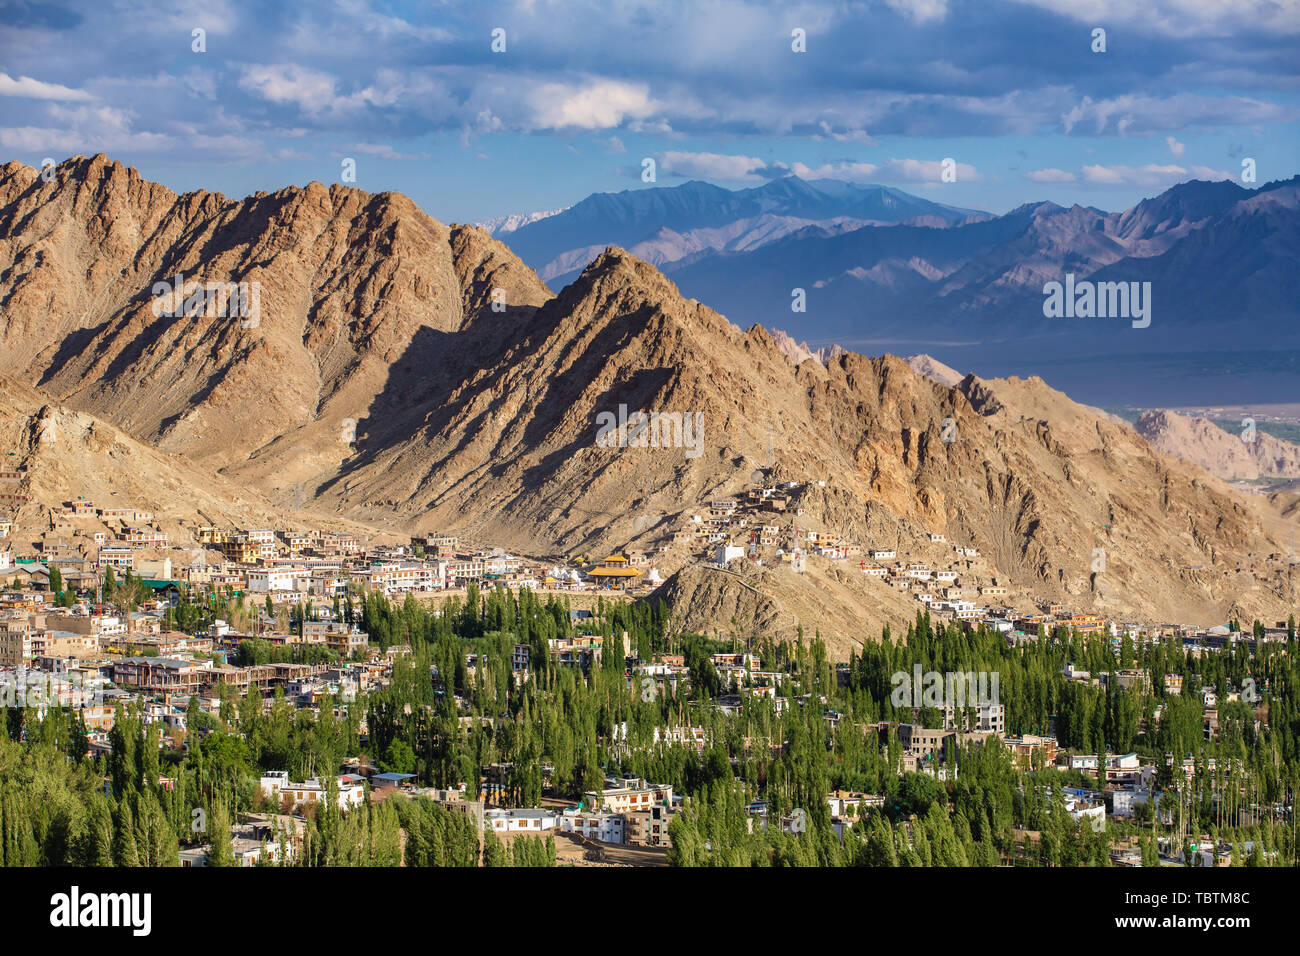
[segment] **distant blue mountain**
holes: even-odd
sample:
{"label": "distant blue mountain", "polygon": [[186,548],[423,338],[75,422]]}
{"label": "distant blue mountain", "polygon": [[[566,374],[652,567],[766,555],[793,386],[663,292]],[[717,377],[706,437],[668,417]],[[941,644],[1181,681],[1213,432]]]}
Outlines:
{"label": "distant blue mountain", "polygon": [[793,234],[830,235],[872,224],[892,224],[915,221],[942,228],[987,214],[929,201],[889,187],[824,180],[808,181],[790,175],[753,188],[733,191],[695,180],[680,185],[593,194],[568,209],[497,235],[554,287],[571,281],[606,245],[618,245],[662,268],[715,253],[748,251]]}
{"label": "distant blue mountain", "polygon": [[[988,374],[1029,374],[1051,366],[1056,382],[1090,401],[1155,393],[1188,401],[1208,395],[1294,401],[1295,358],[1300,352],[1300,176],[1247,190],[1233,181],[1186,181],[1119,213],[1049,202],[1029,203],[998,217],[934,203],[888,187],[786,178],[736,192],[704,183],[592,195],[569,209],[500,236],[557,290],[612,243],[656,265],[682,289],[743,327],[757,322],[817,348],[838,345],[868,354],[925,352],[956,368]],[[1048,318],[1043,311],[1045,283],[1067,280],[1151,284],[1151,324],[1137,329],[1125,318]],[[794,289],[804,290],[805,312],[792,311]],[[1287,359],[1262,365],[1258,356],[1269,353]]]}
{"label": "distant blue mountain", "polygon": [[[1110,352],[1141,352],[1300,347],[1300,177],[1248,190],[1232,182],[1186,182],[1120,213],[1045,203],[1025,205],[997,218],[962,222],[944,227],[905,224],[867,226],[833,234],[796,231],[752,250],[720,252],[662,266],[682,290],[743,325],[755,322],[782,329],[814,346],[836,343],[858,351],[926,351],[959,368],[961,359],[934,347],[946,343],[1034,358]],[[1043,313],[1044,283],[1063,282],[1068,273],[1080,281],[1151,283],[1152,322],[1146,329],[1119,318],[1047,318]],[[806,312],[791,312],[792,289],[805,289]]]}

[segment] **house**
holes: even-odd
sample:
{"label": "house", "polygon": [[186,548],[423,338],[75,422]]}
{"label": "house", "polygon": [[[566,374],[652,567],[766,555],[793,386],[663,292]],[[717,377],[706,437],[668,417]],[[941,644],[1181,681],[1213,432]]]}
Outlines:
{"label": "house", "polygon": [[1055,762],[1058,745],[1057,738],[1028,734],[1018,737],[1009,737],[1004,740],[1004,744],[1012,753],[1022,767],[1029,768],[1033,766],[1035,759],[1041,758],[1044,764],[1048,766]]}
{"label": "house", "polygon": [[[300,783],[289,782],[287,771],[269,771],[259,779],[259,791],[265,799],[287,805],[295,811],[301,807],[322,802],[326,798],[327,786],[318,778],[312,778]],[[351,774],[337,776],[338,793],[337,800],[340,811],[359,807],[365,800],[364,778]]]}
{"label": "house", "polygon": [[483,811],[483,824],[498,833],[510,832],[541,833],[559,828],[561,816],[556,810],[541,808],[515,808],[511,809],[494,808]]}
{"label": "house", "polygon": [[416,775],[391,772],[372,774],[370,780],[372,791],[372,796],[377,796],[391,792],[408,785],[408,781],[416,779]]}
{"label": "house", "polygon": [[741,547],[733,545],[729,541],[718,545],[715,551],[715,560],[720,567],[726,567],[729,562],[745,556],[745,550]]}
{"label": "house", "polygon": [[621,844],[626,843],[627,826],[623,814],[610,812],[596,812],[579,809],[567,809],[562,812],[560,820],[561,828],[564,832],[571,832],[586,838],[608,843]]}
{"label": "house", "polygon": [[649,784],[645,781],[637,778],[611,779],[605,782],[615,785],[598,794],[594,791],[587,791],[584,795],[583,806],[591,808],[597,807],[616,813],[626,813],[635,810],[644,810],[656,805],[672,804],[673,793],[671,785]]}
{"label": "house", "polygon": [[291,591],[296,589],[296,582],[302,578],[310,579],[310,573],[306,567],[298,566],[253,569],[248,572],[248,589],[253,592]]}
{"label": "house", "polygon": [[666,806],[656,805],[647,810],[629,812],[625,815],[626,823],[625,839],[628,844],[666,847],[671,846],[668,824],[673,810]]}
{"label": "house", "polygon": [[156,657],[129,657],[112,662],[112,679],[117,684],[155,692],[179,692],[196,690],[203,682],[204,671],[210,669],[210,664],[184,660]]}
{"label": "house", "polygon": [[302,640],[304,644],[315,645],[324,644],[345,659],[369,647],[368,635],[354,625],[330,621],[304,621],[302,627]]}
{"label": "house", "polygon": [[111,567],[117,570],[128,570],[134,567],[134,551],[128,547],[115,547],[100,548],[97,560],[97,564],[101,567]]}
{"label": "house", "polygon": [[1147,802],[1151,797],[1150,789],[1135,787],[1119,787],[1110,792],[1112,811],[1112,815],[1118,817],[1128,817],[1132,816],[1137,805]]}

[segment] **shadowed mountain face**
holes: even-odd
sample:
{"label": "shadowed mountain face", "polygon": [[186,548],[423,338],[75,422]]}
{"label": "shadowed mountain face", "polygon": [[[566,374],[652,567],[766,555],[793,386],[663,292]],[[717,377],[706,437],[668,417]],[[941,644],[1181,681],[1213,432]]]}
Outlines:
{"label": "shadowed mountain face", "polygon": [[[753,323],[745,330],[680,291],[655,267],[616,247],[605,250],[555,296],[508,249],[473,227],[444,227],[400,196],[313,185],[233,202],[208,193],[177,196],[100,157],[63,164],[53,184],[14,163],[0,177],[0,295],[5,372],[164,451],[179,453],[275,500],[301,494],[313,508],[393,530],[439,528],[530,553],[591,554],[625,546],[664,547],[708,498],[743,493],[757,469],[765,480],[797,483],[791,518],[873,545],[922,545],[933,531],[979,548],[1003,577],[1083,606],[1149,618],[1218,621],[1235,608],[1247,619],[1280,611],[1296,597],[1289,577],[1246,588],[1232,573],[1254,553],[1281,549],[1261,507],[1191,465],[1158,455],[1144,439],[1033,379],[930,381],[900,359],[834,351],[811,357]],[[151,289],[179,271],[205,279],[260,282],[260,320],[253,328],[228,318],[155,316]],[[638,412],[663,414],[652,429],[600,429]],[[1007,218],[937,231],[1012,232]],[[668,572],[688,558],[670,548],[662,564]]]}

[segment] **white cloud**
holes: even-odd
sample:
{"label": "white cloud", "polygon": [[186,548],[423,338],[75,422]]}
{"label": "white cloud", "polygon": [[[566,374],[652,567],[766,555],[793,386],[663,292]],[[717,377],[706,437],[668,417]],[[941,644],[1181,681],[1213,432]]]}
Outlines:
{"label": "white cloud", "polygon": [[[943,162],[939,160],[891,159],[882,165],[848,161],[823,164],[814,168],[799,162],[792,164],[791,170],[803,179],[833,179],[861,183],[873,183],[943,184]],[[983,180],[975,167],[964,163],[955,163],[956,181],[961,182],[973,182]]]}
{"label": "white cloud", "polygon": [[1106,166],[1097,164],[1083,166],[1081,170],[1083,181],[1095,185],[1124,185],[1163,189],[1189,179],[1200,179],[1219,180],[1232,178],[1228,173],[1202,166],[1185,167],[1173,164],[1167,165],[1149,164],[1138,167],[1120,165]]}
{"label": "white cloud", "polygon": [[805,180],[824,179],[831,179],[861,183],[869,183],[876,180],[880,167],[869,163],[843,162],[823,164],[815,169],[797,161],[792,166],[792,170],[796,175]]}
{"label": "white cloud", "polygon": [[876,141],[862,129],[850,129],[837,132],[827,120],[820,120],[817,125],[822,131],[822,135],[839,142],[852,142],[868,146],[873,146],[877,145]]}
{"label": "white cloud", "polygon": [[1074,182],[1077,178],[1074,173],[1056,168],[1044,168],[1025,173],[1024,178],[1030,181],[1040,183],[1065,183]]}
{"label": "white cloud", "polygon": [[133,130],[132,115],[125,111],[107,107],[66,107],[51,105],[49,117],[59,125],[52,128],[31,126],[0,128],[0,147],[37,152],[89,153],[98,152],[110,153],[129,149],[144,150],[162,149],[175,144],[175,140],[166,134]]}
{"label": "white cloud", "polygon": [[1295,0],[1147,0],[1141,4],[1127,0],[1019,0],[1019,2],[1039,7],[1091,26],[1126,25],[1141,33],[1155,32],[1178,37],[1202,35],[1216,37],[1237,32],[1246,26],[1264,33],[1300,33],[1300,4]]}
{"label": "white cloud", "polygon": [[0,73],[0,96],[7,96],[58,101],[89,101],[95,98],[89,93],[58,84],[48,83],[24,76],[14,79],[6,73]]}
{"label": "white cloud", "polygon": [[192,28],[201,28],[211,35],[230,35],[234,30],[239,19],[229,0],[173,0],[167,7],[166,15],[160,17],[161,11],[149,3],[141,4],[128,19],[132,22],[148,22],[153,19],[165,32],[181,31],[185,33],[184,45],[188,48],[190,39],[189,35]]}
{"label": "white cloud", "polygon": [[1267,124],[1292,121],[1297,115],[1296,108],[1240,96],[1210,97],[1182,93],[1164,97],[1155,97],[1142,94],[1127,94],[1113,98],[1095,101],[1086,96],[1076,105],[1060,116],[1065,134],[1069,134],[1079,125],[1090,122],[1095,134],[1104,134],[1113,127],[1117,132],[1139,134],[1178,130],[1193,126],[1211,127]]}
{"label": "white cloud", "polygon": [[[937,183],[942,182],[943,162],[934,160],[900,159],[890,159],[884,168],[886,181],[911,182],[924,182]],[[954,164],[957,181],[964,182],[980,181],[980,177],[974,166],[959,162]]]}
{"label": "white cloud", "polygon": [[420,160],[429,158],[429,153],[422,153],[416,154],[399,152],[392,146],[388,144],[355,143],[349,148],[355,152],[387,160],[398,161]]}
{"label": "white cloud", "polygon": [[736,182],[759,183],[769,178],[759,174],[768,167],[763,160],[751,157],[704,152],[694,153],[690,152],[670,151],[657,156],[659,171],[685,177]]}
{"label": "white cloud", "polygon": [[1170,150],[1171,154],[1175,157],[1181,157],[1185,151],[1186,148],[1184,143],[1178,141],[1174,136],[1171,135],[1166,138],[1166,142]]}
{"label": "white cloud", "polygon": [[334,79],[326,73],[293,65],[253,65],[245,68],[239,82],[241,87],[273,103],[297,105],[304,113],[315,114],[338,105],[338,98]]}
{"label": "white cloud", "polygon": [[596,80],[578,89],[559,83],[542,83],[534,87],[531,95],[533,124],[539,128],[567,128],[602,129],[618,127],[627,119],[642,119],[657,111],[657,105],[650,96],[648,86],[615,80]]}
{"label": "white cloud", "polygon": [[947,15],[947,0],[886,0],[887,5],[896,12],[918,23],[924,23],[932,21],[942,21]]}

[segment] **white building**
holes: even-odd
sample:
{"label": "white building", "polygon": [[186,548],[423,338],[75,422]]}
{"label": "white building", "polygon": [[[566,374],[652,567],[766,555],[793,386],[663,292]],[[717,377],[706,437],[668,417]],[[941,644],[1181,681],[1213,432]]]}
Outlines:
{"label": "white building", "polygon": [[732,560],[745,557],[745,549],[727,542],[720,545],[716,550],[716,560],[719,566],[724,567]]}
{"label": "white building", "polygon": [[110,566],[118,570],[131,569],[134,565],[134,553],[131,548],[119,547],[107,547],[100,550],[97,563],[101,566]]}
{"label": "white building", "polygon": [[508,832],[539,833],[555,829],[560,826],[560,814],[554,810],[542,808],[520,808],[506,809],[496,808],[487,810],[484,814],[484,824],[497,833]]}
{"label": "white building", "polygon": [[[286,771],[269,771],[262,776],[259,782],[259,789],[266,799],[279,803],[288,799],[294,808],[324,801],[326,794],[326,784],[316,777],[300,783],[290,782]],[[365,789],[361,778],[350,774],[337,777],[339,810],[347,810],[361,806],[365,800]]]}
{"label": "white building", "polygon": [[591,839],[607,843],[622,844],[626,842],[626,822],[623,814],[608,812],[592,812],[581,810],[570,809],[563,811],[561,818],[561,829],[565,832],[572,832]]}
{"label": "white building", "polygon": [[297,583],[299,579],[306,579],[310,588],[310,575],[306,567],[274,567],[248,570],[248,590],[255,592],[288,591],[299,590]]}

